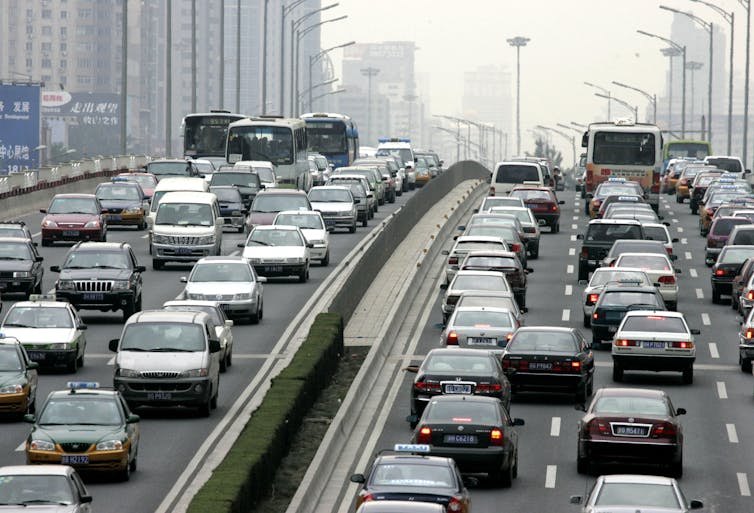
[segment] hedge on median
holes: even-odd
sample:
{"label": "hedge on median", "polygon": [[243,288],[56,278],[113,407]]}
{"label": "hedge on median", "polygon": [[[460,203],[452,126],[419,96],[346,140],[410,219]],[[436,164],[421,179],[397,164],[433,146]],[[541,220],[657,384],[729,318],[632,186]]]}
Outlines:
{"label": "hedge on median", "polygon": [[288,366],[272,381],[271,386],[259,407],[253,414],[233,447],[203,487],[197,492],[188,508],[188,513],[244,513],[252,510],[255,504],[268,492],[275,476],[275,470],[286,455],[292,440],[319,394],[329,383],[336,370],[339,358],[343,355],[343,319],[338,313],[321,313],[315,319],[306,338]]}

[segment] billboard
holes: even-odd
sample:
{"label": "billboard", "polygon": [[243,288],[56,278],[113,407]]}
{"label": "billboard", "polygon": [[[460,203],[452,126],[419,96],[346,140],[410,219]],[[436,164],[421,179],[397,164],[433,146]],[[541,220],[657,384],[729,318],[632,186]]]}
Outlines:
{"label": "billboard", "polygon": [[90,155],[117,155],[120,151],[120,96],[116,93],[99,93],[56,91],[43,91],[42,96],[42,115],[50,127],[55,127],[59,123],[65,127],[65,135],[59,139],[55,136],[58,132],[54,129],[51,143],[58,143],[76,150],[79,157]]}
{"label": "billboard", "polygon": [[11,172],[18,172],[28,169],[37,169],[39,152],[33,150],[40,145],[40,85],[10,85],[0,84],[0,174],[5,175]]}

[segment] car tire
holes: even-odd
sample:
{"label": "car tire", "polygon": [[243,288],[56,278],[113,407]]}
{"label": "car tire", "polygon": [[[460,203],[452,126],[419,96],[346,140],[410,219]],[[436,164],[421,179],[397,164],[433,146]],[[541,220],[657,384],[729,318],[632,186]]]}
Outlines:
{"label": "car tire", "polygon": [[586,314],[584,314],[583,317],[583,325],[586,329],[587,328],[591,327],[591,316]]}
{"label": "car tire", "polygon": [[530,258],[534,259],[538,259],[539,253],[539,243],[537,243],[533,250],[530,251]]}
{"label": "car tire", "polygon": [[752,373],[752,360],[747,358],[741,358],[739,355],[739,362],[742,373],[743,372],[750,374]]}
{"label": "car tire", "polygon": [[[366,215],[362,221],[362,227],[367,227],[368,225],[368,215]],[[355,229],[354,230],[355,232]]]}
{"label": "car tire", "polygon": [[560,229],[559,224],[559,222],[554,224],[551,227],[551,233],[559,233]]}
{"label": "car tire", "polygon": [[578,271],[578,280],[587,280],[589,274],[588,267],[580,261]]}
{"label": "car tire", "polygon": [[684,369],[682,373],[682,380],[683,384],[688,385],[689,385],[693,384],[693,367],[687,367],[689,368]]}
{"label": "car tire", "polygon": [[624,371],[622,367],[616,362],[613,362],[613,368],[612,375],[613,381],[618,382],[622,382],[624,377]]}
{"label": "car tire", "polygon": [[260,305],[259,314],[259,318],[260,322],[263,318],[264,316],[264,306],[262,297],[260,297],[259,299]]}
{"label": "car tire", "polygon": [[666,305],[667,309],[670,311],[677,311],[677,302],[667,302]]}
{"label": "car tire", "polygon": [[41,245],[44,247],[48,247],[52,246],[52,241],[48,239],[44,239],[44,237],[41,241]]}
{"label": "car tire", "polygon": [[67,371],[70,373],[76,373],[78,370],[78,358],[74,358],[72,362],[67,366]]}
{"label": "car tire", "polygon": [[713,286],[712,289],[712,303],[714,304],[718,304],[720,303],[721,295],[717,288]]}
{"label": "car tire", "polygon": [[[504,488],[510,488],[513,483],[513,471],[515,463],[513,461],[507,469],[502,469],[494,474],[493,475],[493,480],[497,483]],[[514,457],[515,459],[515,452]]]}
{"label": "car tire", "polygon": [[201,417],[209,417],[211,413],[211,406],[212,398],[210,398],[205,402],[207,403],[201,404],[198,408],[198,415]]}
{"label": "car tire", "polygon": [[678,462],[672,462],[669,466],[669,476],[678,479],[682,478],[683,474],[683,462],[682,457]]}
{"label": "car tire", "polygon": [[682,199],[684,198],[680,197],[676,192],[676,203],[682,204],[684,200]]}
{"label": "car tire", "polygon": [[586,390],[586,394],[589,398],[593,395],[594,389],[594,375],[592,374],[589,378],[587,382]]}
{"label": "car tire", "polygon": [[730,302],[731,309],[738,310],[738,305],[739,301],[736,300],[736,296],[734,293],[731,297],[731,304]]}
{"label": "car tire", "polygon": [[40,282],[32,289],[32,293],[35,294],[42,294],[42,281],[40,278]]}
{"label": "car tire", "polygon": [[131,465],[128,461],[124,468],[118,471],[118,477],[120,481],[126,482],[130,480],[131,474]]}
{"label": "car tire", "polygon": [[137,225],[137,230],[142,231],[143,231],[147,229],[147,225],[146,221],[143,221]]}
{"label": "car tire", "polygon": [[308,269],[304,269],[299,275],[299,282],[302,283],[306,283],[308,279],[309,276]]}
{"label": "car tire", "polygon": [[250,316],[250,320],[251,324],[258,324],[261,318],[260,316],[260,312],[261,306],[259,305],[258,304],[256,312]]}
{"label": "car tire", "polygon": [[130,469],[131,473],[136,471],[138,466],[137,464],[138,456],[138,452],[137,452],[132,459],[129,464]]}
{"label": "car tire", "polygon": [[219,365],[220,365],[219,369],[221,373],[225,373],[227,370],[227,361],[225,357],[224,357],[220,360]]}
{"label": "car tire", "polygon": [[153,258],[152,263],[153,270],[162,270],[164,267],[164,262],[160,260],[156,259]]}
{"label": "car tire", "polygon": [[81,352],[83,353],[77,358],[77,366],[80,368],[84,366],[85,354],[85,352]]}
{"label": "car tire", "polygon": [[588,459],[579,455],[577,457],[577,474],[590,474],[591,466]]}
{"label": "car tire", "polygon": [[[355,221],[351,227],[349,227],[349,233],[355,233],[356,231],[356,223]],[[366,222],[364,222],[364,226],[366,226]]]}
{"label": "car tire", "polygon": [[588,396],[587,389],[587,383],[578,386],[575,393],[575,402],[578,404],[586,404]]}
{"label": "car tire", "polygon": [[328,266],[329,264],[329,256],[330,258],[329,252],[329,248],[324,258],[320,261],[321,266]]}
{"label": "car tire", "polygon": [[231,345],[229,350],[226,355],[225,364],[226,362],[226,368],[231,367],[232,365],[232,345]]}

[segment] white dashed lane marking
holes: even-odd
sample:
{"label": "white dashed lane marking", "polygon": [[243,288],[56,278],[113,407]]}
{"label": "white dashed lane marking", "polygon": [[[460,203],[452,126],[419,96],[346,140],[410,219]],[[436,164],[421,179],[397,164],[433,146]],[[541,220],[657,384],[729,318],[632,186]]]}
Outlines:
{"label": "white dashed lane marking", "polygon": [[728,398],[727,389],[725,382],[720,381],[716,383],[717,391],[718,395],[720,399],[726,399]]}
{"label": "white dashed lane marking", "polygon": [[684,245],[688,244],[688,242],[687,238],[681,238],[680,242]]}
{"label": "white dashed lane marking", "polygon": [[739,441],[736,429],[735,424],[726,424],[726,429],[728,437],[730,443],[736,444],[740,442]]}
{"label": "white dashed lane marking", "polygon": [[574,221],[576,221],[580,218],[579,217],[578,215],[574,215],[573,218]]}
{"label": "white dashed lane marking", "polygon": [[545,488],[555,488],[557,469],[557,465],[548,465],[546,471]]}
{"label": "white dashed lane marking", "polygon": [[578,229],[578,225],[576,224],[572,224],[571,227],[573,230],[577,230]]}
{"label": "white dashed lane marking", "polygon": [[689,274],[692,278],[696,278],[698,277],[698,273],[697,273],[696,269],[690,268],[689,270]]}
{"label": "white dashed lane marking", "polygon": [[702,321],[703,325],[708,326],[711,324],[710,318],[708,314],[706,313],[702,313],[701,316]]}
{"label": "white dashed lane marking", "polygon": [[25,451],[25,445],[26,441],[22,442],[21,443],[18,447],[15,448],[15,452],[21,452]]}
{"label": "white dashed lane marking", "polygon": [[687,260],[691,260],[692,258],[692,253],[687,251],[686,253],[685,251],[685,259]]}
{"label": "white dashed lane marking", "polygon": [[679,220],[677,218],[673,218],[672,221],[674,223],[679,223]]}
{"label": "white dashed lane marking", "polygon": [[565,286],[565,290],[564,292],[565,296],[571,296],[573,291],[572,285],[567,285]]}
{"label": "white dashed lane marking", "polygon": [[561,420],[561,417],[553,417],[552,419],[550,435],[554,437],[556,437],[560,435]]}
{"label": "white dashed lane marking", "polygon": [[576,249],[574,248],[569,248],[569,256],[574,256],[576,251]]}
{"label": "white dashed lane marking", "polygon": [[573,274],[574,272],[574,266],[570,264],[567,267],[567,271],[566,269],[567,274]]}
{"label": "white dashed lane marking", "polygon": [[751,493],[748,481],[747,473],[737,473],[737,478],[740,492],[741,496],[751,496]]}
{"label": "white dashed lane marking", "polygon": [[570,320],[570,309],[564,309],[562,313],[562,321],[566,322]]}
{"label": "white dashed lane marking", "polygon": [[679,226],[678,225],[677,230],[679,233],[683,233],[684,231],[683,227]]}
{"label": "white dashed lane marking", "polygon": [[717,344],[713,342],[714,343],[709,343],[709,349],[711,358],[715,359],[719,359],[720,357],[719,352],[717,346]]}
{"label": "white dashed lane marking", "polygon": [[572,241],[576,241],[577,240],[577,236],[574,234],[573,233],[570,237],[571,242]]}
{"label": "white dashed lane marking", "polygon": [[702,289],[700,288],[696,288],[695,291],[697,299],[704,299],[704,293]]}

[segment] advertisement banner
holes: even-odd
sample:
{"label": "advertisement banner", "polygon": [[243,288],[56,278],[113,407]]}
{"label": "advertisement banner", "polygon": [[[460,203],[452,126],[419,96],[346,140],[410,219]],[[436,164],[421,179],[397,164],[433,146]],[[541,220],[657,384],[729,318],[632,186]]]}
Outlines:
{"label": "advertisement banner", "polygon": [[0,174],[6,175],[12,172],[19,172],[29,169],[37,169],[39,152],[34,150],[40,145],[40,85],[8,85],[0,84]]}
{"label": "advertisement banner", "polygon": [[[99,93],[56,91],[43,91],[42,96],[42,116],[46,123],[53,129],[52,142],[77,150],[77,157],[82,158],[88,155],[117,155],[120,150],[120,96],[116,93]],[[62,124],[64,134],[61,141],[56,136],[59,132],[54,128]]]}

